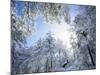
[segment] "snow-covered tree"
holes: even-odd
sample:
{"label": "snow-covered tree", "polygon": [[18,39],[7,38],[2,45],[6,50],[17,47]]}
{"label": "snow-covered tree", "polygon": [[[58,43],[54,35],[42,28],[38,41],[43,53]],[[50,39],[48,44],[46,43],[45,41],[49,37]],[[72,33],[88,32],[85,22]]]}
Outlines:
{"label": "snow-covered tree", "polygon": [[11,1],[11,63],[12,61],[11,66],[12,74],[16,74],[18,71],[19,64],[29,56],[23,52],[24,48],[26,44],[26,37],[30,35],[32,32],[32,28],[34,32],[34,30],[33,26],[30,27],[28,26],[29,24],[25,17],[25,13],[24,16],[18,16],[17,14],[16,5],[16,1]]}
{"label": "snow-covered tree", "polygon": [[96,63],[96,55],[95,57],[96,53],[96,42],[95,44],[96,40],[96,10],[95,6],[80,6],[81,9],[84,9],[82,10],[81,11],[77,16],[76,16],[74,21],[75,23],[74,27],[75,25],[75,29],[77,36],[78,41],[77,44],[77,48],[79,52],[79,53],[76,54],[78,58],[76,59],[80,58],[79,59],[81,62],[80,68],[78,69],[84,69],[95,68],[96,66],[95,67]]}
{"label": "snow-covered tree", "polygon": [[56,71],[65,70],[65,66],[67,66],[68,62],[68,57],[66,51],[66,50],[63,45],[59,45],[61,44],[61,42],[57,42],[53,36],[51,32],[50,32],[48,33],[47,33],[45,38],[38,40],[36,44],[33,48],[35,50],[31,51],[33,52],[31,56],[31,57],[26,60],[20,65],[20,69],[19,73],[28,73],[43,72],[51,72]]}

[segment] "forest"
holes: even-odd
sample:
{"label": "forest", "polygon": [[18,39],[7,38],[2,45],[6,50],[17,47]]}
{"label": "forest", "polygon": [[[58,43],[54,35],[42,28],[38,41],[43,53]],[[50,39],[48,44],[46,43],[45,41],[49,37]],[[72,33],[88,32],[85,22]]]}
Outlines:
{"label": "forest", "polygon": [[39,2],[23,1],[19,1],[11,0],[11,73],[12,75],[21,74],[41,73],[48,72],[59,72],[68,71],[87,70],[96,69],[96,6],[84,5],[80,5],[68,4]]}

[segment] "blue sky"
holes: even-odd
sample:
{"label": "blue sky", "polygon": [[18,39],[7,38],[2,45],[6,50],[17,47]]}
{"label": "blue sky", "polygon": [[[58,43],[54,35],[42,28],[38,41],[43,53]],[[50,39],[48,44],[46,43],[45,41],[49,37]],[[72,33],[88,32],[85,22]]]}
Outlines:
{"label": "blue sky", "polygon": [[42,16],[38,16],[36,19],[36,23],[35,28],[36,28],[36,32],[32,34],[33,35],[28,38],[27,39],[28,46],[30,46],[36,42],[39,38],[43,38],[48,31],[49,29],[45,22],[44,21],[43,17]]}
{"label": "blue sky", "polygon": [[16,1],[16,11],[17,15],[20,15],[18,16],[22,15],[22,10],[25,5],[25,3],[21,1]]}
{"label": "blue sky", "polygon": [[79,8],[78,10],[79,6],[77,5],[70,5],[70,11],[71,21],[73,21],[76,15],[79,13]]}
{"label": "blue sky", "polygon": [[[48,31],[50,31],[54,32],[56,38],[57,38],[65,42],[65,41],[67,42],[69,41],[65,39],[69,39],[70,35],[70,32],[66,31],[67,29],[65,28],[68,28],[68,24],[67,26],[64,22],[59,25],[60,24],[49,25],[49,24],[45,22],[44,18],[42,16],[38,16],[35,21],[36,25],[35,24],[36,32],[31,35],[31,36],[27,38],[27,46],[29,47],[35,43],[38,39],[43,38]],[[75,16],[78,14],[79,10],[78,9],[78,5],[70,5],[70,13],[71,21],[73,21]],[[17,12],[16,10],[17,14],[18,16],[19,14],[19,16],[23,14],[21,13],[24,6],[24,2],[17,2],[16,7]],[[67,37],[66,35],[67,33]]]}

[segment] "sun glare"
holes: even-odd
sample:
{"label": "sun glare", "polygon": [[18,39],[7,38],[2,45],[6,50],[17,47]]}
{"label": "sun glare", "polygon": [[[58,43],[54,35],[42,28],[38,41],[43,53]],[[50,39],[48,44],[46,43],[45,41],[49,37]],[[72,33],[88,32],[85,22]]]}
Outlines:
{"label": "sun glare", "polygon": [[49,26],[50,31],[54,34],[55,39],[58,40],[62,41],[62,44],[65,46],[69,53],[69,55],[73,55],[73,49],[69,49],[72,47],[71,43],[70,39],[71,41],[71,36],[76,37],[75,33],[71,31],[71,25],[67,24],[64,20],[59,24],[55,23],[56,24],[50,25]]}

